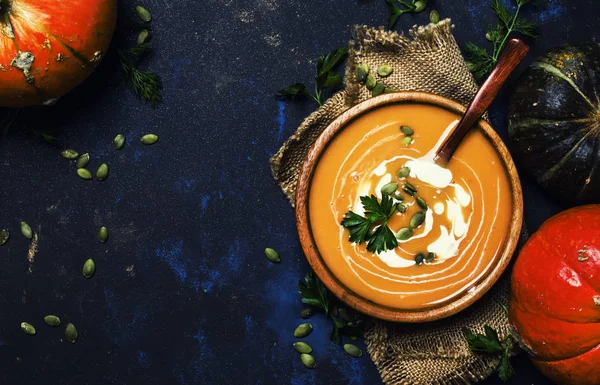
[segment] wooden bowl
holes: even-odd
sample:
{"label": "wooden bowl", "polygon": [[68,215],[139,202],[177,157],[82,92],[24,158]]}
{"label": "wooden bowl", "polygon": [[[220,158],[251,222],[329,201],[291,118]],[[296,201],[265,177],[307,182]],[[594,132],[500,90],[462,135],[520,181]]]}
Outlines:
{"label": "wooden bowl", "polygon": [[310,150],[300,174],[296,196],[296,216],[298,233],[303,250],[312,268],[330,291],[342,301],[356,310],[374,317],[395,322],[418,322],[438,320],[454,314],[466,308],[487,292],[500,277],[506,268],[517,246],[522,224],[523,208],[522,189],[513,160],[501,138],[489,124],[481,119],[479,127],[499,154],[508,175],[512,196],[513,208],[505,247],[496,265],[470,290],[453,300],[435,307],[421,310],[406,310],[383,306],[366,299],[351,291],[336,278],[329,269],[320,254],[312,234],[309,213],[309,192],[314,171],[322,155],[335,136],[346,127],[348,123],[359,116],[385,105],[401,103],[431,104],[462,116],[467,108],[447,98],[422,92],[399,92],[382,95],[368,100],[350,109],[342,114],[326,128]]}

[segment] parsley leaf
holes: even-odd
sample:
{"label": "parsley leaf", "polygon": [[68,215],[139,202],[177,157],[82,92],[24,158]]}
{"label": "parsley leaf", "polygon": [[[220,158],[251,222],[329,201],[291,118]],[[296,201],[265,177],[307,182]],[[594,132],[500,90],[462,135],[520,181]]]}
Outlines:
{"label": "parsley leaf", "polygon": [[486,37],[493,45],[493,49],[492,54],[485,48],[469,42],[465,48],[465,53],[468,61],[467,64],[474,77],[479,79],[485,76],[493,69],[497,62],[510,37],[514,33],[519,33],[525,36],[534,38],[538,37],[537,28],[535,24],[520,16],[521,7],[534,2],[531,0],[515,0],[516,6],[515,14],[511,14],[510,10],[499,0],[491,0],[490,6],[498,18],[498,23],[487,30]]}
{"label": "parsley leaf", "polygon": [[375,231],[373,235],[370,239],[367,244],[367,250],[371,252],[380,252],[393,249],[397,247],[398,243],[395,235],[387,225],[387,222],[378,227]]}
{"label": "parsley leaf", "polygon": [[374,194],[370,196],[361,196],[360,199],[365,211],[365,218],[351,211],[347,212],[342,220],[341,225],[350,231],[349,241],[361,244],[367,241],[367,250],[374,253],[394,249],[398,244],[395,235],[388,226],[388,220],[394,213],[397,206],[392,198],[384,194],[380,202]]}
{"label": "parsley leaf", "polygon": [[469,349],[474,352],[492,354],[502,354],[497,369],[499,376],[504,382],[508,381],[514,373],[514,371],[510,363],[510,350],[512,346],[512,336],[509,335],[501,341],[496,330],[485,324],[484,328],[485,334],[476,334],[467,328],[463,328],[463,333],[465,336],[469,345]]}
{"label": "parsley leaf", "polygon": [[275,96],[278,100],[294,99],[298,97],[310,97],[320,105],[323,105],[323,91],[327,89],[336,90],[343,84],[342,76],[334,71],[347,57],[347,47],[340,47],[323,56],[318,59],[317,64],[315,82],[315,94],[310,93],[303,83],[295,83],[291,85],[286,89],[279,89]]}
{"label": "parsley leaf", "polygon": [[426,0],[412,0],[411,2],[400,0],[386,0],[388,5],[390,14],[388,20],[389,28],[393,29],[399,17],[405,13],[420,13],[426,8],[427,2]]}
{"label": "parsley leaf", "polygon": [[310,272],[305,275],[304,279],[299,281],[299,288],[298,292],[302,298],[303,303],[323,309],[326,315],[329,315],[331,300],[331,295],[322,282],[315,276],[313,272]]}
{"label": "parsley leaf", "polygon": [[350,242],[361,244],[366,241],[371,224],[372,224],[370,220],[350,211],[345,216],[341,223],[343,227],[347,228],[350,232],[350,236],[349,238]]}
{"label": "parsley leaf", "polygon": [[510,349],[506,348],[503,353],[501,360],[497,368],[499,376],[502,381],[507,382],[511,379],[514,374],[514,370],[510,362]]}

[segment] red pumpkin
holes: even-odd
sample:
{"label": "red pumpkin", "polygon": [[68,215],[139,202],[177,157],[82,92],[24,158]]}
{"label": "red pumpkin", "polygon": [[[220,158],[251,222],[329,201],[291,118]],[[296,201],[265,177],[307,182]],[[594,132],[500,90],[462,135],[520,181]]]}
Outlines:
{"label": "red pumpkin", "polygon": [[90,75],[107,51],[115,29],[117,12],[116,0],[0,0],[0,106],[9,107],[20,107],[46,103],[51,103],[74,88]]}
{"label": "red pumpkin", "polygon": [[533,362],[541,372],[559,385],[600,385],[600,205],[589,205],[568,210],[555,216],[544,223],[537,233],[532,236],[521,252],[514,267],[511,287],[510,320],[512,326],[529,352]]}

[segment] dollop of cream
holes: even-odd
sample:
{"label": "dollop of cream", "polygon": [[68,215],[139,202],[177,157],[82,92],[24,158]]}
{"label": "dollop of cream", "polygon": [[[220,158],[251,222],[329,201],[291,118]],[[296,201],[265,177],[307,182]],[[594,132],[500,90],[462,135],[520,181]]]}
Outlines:
{"label": "dollop of cream", "polygon": [[437,165],[433,160],[426,157],[416,159],[406,162],[406,166],[410,168],[410,176],[438,188],[444,188],[449,186],[453,178],[452,172],[448,169]]}

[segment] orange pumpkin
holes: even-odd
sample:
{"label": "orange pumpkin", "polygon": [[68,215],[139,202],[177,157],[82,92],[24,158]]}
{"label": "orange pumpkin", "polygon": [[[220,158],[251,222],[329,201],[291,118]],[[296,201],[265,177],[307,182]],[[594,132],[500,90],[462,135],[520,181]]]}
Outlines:
{"label": "orange pumpkin", "polygon": [[0,107],[21,107],[45,103],[50,104],[74,88],[90,75],[107,51],[116,26],[117,8],[116,0],[0,0]]}
{"label": "orange pumpkin", "polygon": [[600,385],[600,294],[600,205],[589,205],[568,210],[557,215],[545,222],[536,234],[531,237],[521,252],[514,267],[511,287],[510,318],[511,324],[538,369],[555,382],[562,385]]}

